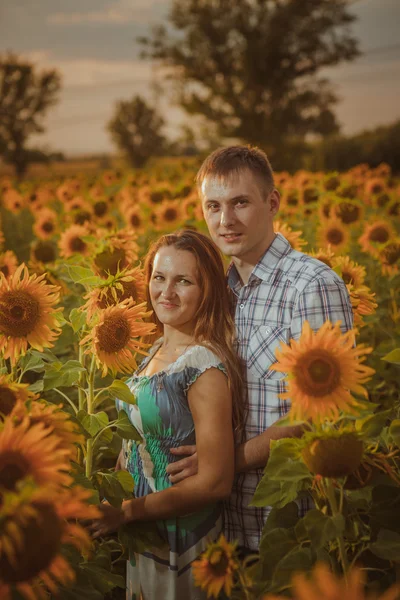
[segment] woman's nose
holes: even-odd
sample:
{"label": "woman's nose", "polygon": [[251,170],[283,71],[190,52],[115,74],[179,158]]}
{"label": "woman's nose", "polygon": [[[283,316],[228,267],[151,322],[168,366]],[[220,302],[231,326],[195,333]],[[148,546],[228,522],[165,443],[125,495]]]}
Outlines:
{"label": "woman's nose", "polygon": [[161,293],[163,297],[168,298],[172,298],[175,293],[174,286],[172,282],[170,283],[165,283],[162,289]]}

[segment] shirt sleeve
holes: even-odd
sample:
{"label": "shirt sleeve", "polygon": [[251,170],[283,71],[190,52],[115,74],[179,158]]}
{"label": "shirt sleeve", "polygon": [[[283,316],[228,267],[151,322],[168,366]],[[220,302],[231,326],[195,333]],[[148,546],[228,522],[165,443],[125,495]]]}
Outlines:
{"label": "shirt sleeve", "polygon": [[350,298],[345,283],[339,279],[331,279],[327,280],[320,277],[309,283],[299,295],[293,311],[291,327],[291,337],[297,339],[300,337],[303,325],[307,319],[312,329],[316,331],[329,319],[334,325],[337,321],[341,321],[340,329],[344,333],[353,327],[353,313]]}

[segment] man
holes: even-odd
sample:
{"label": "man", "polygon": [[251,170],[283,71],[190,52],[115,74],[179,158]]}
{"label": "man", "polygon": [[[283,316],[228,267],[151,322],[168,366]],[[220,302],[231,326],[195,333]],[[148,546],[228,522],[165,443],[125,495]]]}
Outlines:
{"label": "man", "polygon": [[[224,254],[233,258],[227,273],[227,280],[234,296],[234,306],[238,340],[238,352],[246,368],[248,415],[245,429],[246,441],[236,447],[236,478],[230,499],[227,503],[225,532],[229,540],[237,539],[245,551],[257,551],[262,530],[270,509],[248,507],[269,457],[271,440],[302,435],[299,427],[282,427],[274,425],[289,409],[289,403],[278,398],[286,389],[282,374],[269,369],[275,361],[275,352],[281,343],[300,338],[303,323],[307,320],[315,331],[328,319],[332,322],[340,321],[343,332],[352,327],[352,309],[345,284],[334,271],[319,261],[294,250],[282,235],[274,233],[273,219],[279,208],[280,200],[279,192],[275,189],[272,170],[266,155],[258,149],[241,146],[235,146],[217,150],[206,158],[197,175],[196,179],[205,219],[212,239]],[[189,456],[169,465],[167,470],[173,483],[178,482],[196,471],[195,447],[180,447],[174,453]]]}

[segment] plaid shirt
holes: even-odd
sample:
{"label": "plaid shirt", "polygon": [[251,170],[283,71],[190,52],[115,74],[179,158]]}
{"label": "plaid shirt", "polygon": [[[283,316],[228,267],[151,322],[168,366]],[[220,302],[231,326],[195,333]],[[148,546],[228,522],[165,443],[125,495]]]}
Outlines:
{"label": "plaid shirt", "polygon": [[[333,270],[323,263],[302,253],[295,251],[281,234],[277,234],[274,240],[254,269],[247,284],[243,286],[234,264],[230,265],[227,275],[228,283],[234,294],[234,306],[237,331],[238,353],[246,368],[248,415],[245,430],[246,440],[261,434],[289,410],[290,402],[280,400],[278,396],[287,390],[283,374],[269,369],[275,361],[275,352],[281,342],[289,343],[290,338],[300,338],[304,321],[308,320],[312,329],[317,330],[328,319],[334,323],[340,319],[343,332],[351,328],[353,319],[349,296],[344,282]],[[226,503],[225,518],[225,532],[229,540],[239,540],[239,544],[254,550],[258,549],[263,527],[271,507],[257,508],[248,506],[263,473],[263,468],[236,475],[231,496]]]}

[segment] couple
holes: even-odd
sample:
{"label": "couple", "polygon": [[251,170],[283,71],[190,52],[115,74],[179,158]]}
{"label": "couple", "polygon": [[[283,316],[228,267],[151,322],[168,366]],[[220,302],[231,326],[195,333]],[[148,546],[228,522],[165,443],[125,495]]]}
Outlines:
{"label": "couple", "polygon": [[301,435],[298,427],[281,427],[274,425],[289,409],[288,402],[279,400],[286,387],[281,373],[270,370],[279,343],[299,338],[305,319],[315,331],[328,319],[334,323],[340,320],[343,332],[352,327],[352,309],[344,282],[326,265],[293,249],[282,235],[274,233],[273,218],[279,209],[279,193],[274,187],[273,174],[267,156],[257,148],[234,146],[215,151],[203,162],[196,179],[204,215],[212,240],[222,253],[233,258],[225,280],[220,252],[208,238],[196,232],[186,231],[164,236],[153,245],[146,258],[148,297],[161,335],[129,383],[137,398],[137,407],[117,401],[117,408],[126,410],[132,422],[143,435],[143,444],[127,444],[123,449],[125,466],[135,479],[135,498],[123,503],[121,510],[104,505],[104,518],[97,522],[96,536],[112,531],[128,521],[155,521],[169,548],[132,557],[128,564],[128,598],[190,600],[205,598],[205,594],[193,585],[190,564],[222,530],[230,541],[237,540],[244,554],[257,550],[268,510],[248,507],[268,459],[271,439]]}

